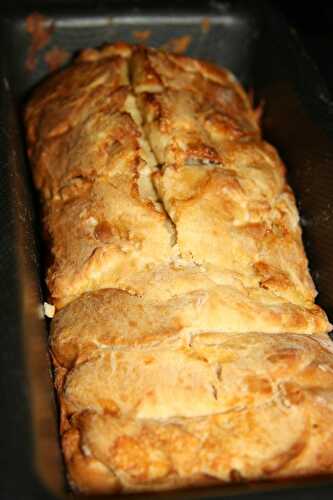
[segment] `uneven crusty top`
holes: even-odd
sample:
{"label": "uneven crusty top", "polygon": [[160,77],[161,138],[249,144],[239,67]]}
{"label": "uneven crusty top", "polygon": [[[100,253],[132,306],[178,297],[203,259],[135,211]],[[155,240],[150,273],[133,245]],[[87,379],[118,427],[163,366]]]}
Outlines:
{"label": "uneven crusty top", "polygon": [[327,331],[329,326],[324,313],[314,304],[315,290],[308,271],[294,198],[285,180],[285,169],[274,148],[261,139],[257,116],[243,90],[229,72],[199,61],[151,49],[116,43],[99,51],[87,49],[72,66],[50,78],[35,92],[26,109],[26,119],[29,148],[35,181],[44,199],[45,221],[54,260],[48,274],[48,284],[54,302],[59,308],[88,290],[111,287],[142,295],[146,293],[151,281],[170,279],[170,286],[154,287],[156,297],[167,293],[169,298],[197,290],[213,290],[233,303],[235,320],[228,329],[236,331],[253,331],[259,326],[250,319],[262,315],[260,331],[274,332],[283,329],[298,332]]}
{"label": "uneven crusty top", "polygon": [[82,492],[146,491],[213,483],[333,472],[333,350],[325,333],[331,329],[325,314],[314,302],[316,294],[303,248],[295,200],[285,178],[285,169],[275,149],[261,139],[257,113],[231,73],[200,61],[151,49],[119,43],[99,50],[86,49],[71,67],[51,77],[35,91],[25,111],[29,150],[35,181],[43,200],[44,220],[53,260],[46,279],[57,310],[51,329],[51,347],[56,373],[55,381],[60,400],[62,443],[71,483]]}
{"label": "uneven crusty top", "polygon": [[171,301],[164,304],[151,303],[120,290],[107,289],[87,293],[58,312],[52,326],[51,345],[56,367],[56,382],[61,404],[61,423],[63,448],[72,485],[84,492],[103,492],[156,490],[211,483],[305,475],[333,472],[333,432],[331,424],[333,416],[333,352],[331,342],[323,334],[309,335],[281,333],[226,333],[214,331],[214,320],[201,311],[198,302],[176,306]]}

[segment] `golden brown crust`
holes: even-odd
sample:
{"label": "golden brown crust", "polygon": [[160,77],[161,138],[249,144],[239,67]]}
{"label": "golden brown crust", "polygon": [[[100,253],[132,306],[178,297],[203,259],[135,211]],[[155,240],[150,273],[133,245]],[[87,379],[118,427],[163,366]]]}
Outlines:
{"label": "golden brown crust", "polygon": [[[27,131],[35,180],[45,201],[45,225],[49,235],[54,262],[48,273],[48,284],[54,302],[59,309],[86,291],[107,287],[118,288],[143,295],[147,292],[145,280],[139,281],[143,273],[180,264],[186,271],[196,265],[214,282],[218,273],[222,280],[238,281],[249,295],[255,289],[266,295],[266,303],[270,303],[272,294],[300,308],[294,322],[302,315],[305,320],[303,331],[313,331],[312,313],[315,290],[307,268],[294,199],[285,181],[284,167],[275,150],[261,139],[256,115],[245,92],[229,72],[200,61],[159,51],[119,43],[99,50],[87,49],[72,67],[54,76],[35,92],[26,110]],[[319,331],[327,331],[329,327],[324,315],[314,328]],[[268,321],[265,331],[275,329]],[[300,325],[288,331],[301,331]],[[287,325],[280,323],[280,332]]]}
{"label": "golden brown crust", "polygon": [[[332,348],[326,338],[288,334],[272,335],[216,334],[196,335],[190,343],[184,339],[169,345],[157,344],[146,347],[104,347],[86,354],[86,358],[78,360],[63,379],[62,404],[68,419],[68,429],[64,435],[65,455],[70,454],[67,435],[76,434],[76,453],[82,461],[96,462],[109,471],[108,480],[118,478],[117,487],[125,491],[158,490],[200,483],[207,477],[224,482],[326,473],[333,471],[333,434],[330,424],[333,413],[333,363]],[[81,472],[71,469],[74,482],[82,481]]]}
{"label": "golden brown crust", "polygon": [[[195,337],[203,332],[238,333],[251,333],[255,331],[278,334],[282,324],[285,331],[303,333],[317,332],[322,320],[320,308],[312,308],[305,317],[303,310],[294,305],[286,303],[271,295],[271,304],[266,306],[259,301],[267,299],[267,292],[261,297],[255,292],[252,298],[244,289],[236,290],[227,284],[218,286],[203,280],[196,283],[206,287],[188,291],[161,301],[146,296],[141,298],[120,290],[107,289],[85,294],[58,313],[53,321],[51,341],[53,353],[63,365],[69,367],[75,362],[83,362],[87,356],[96,355],[101,348],[131,346],[136,349],[151,345],[172,342],[179,338],[186,339]],[[151,286],[159,289],[160,282],[155,284],[150,281]],[[266,332],[268,323],[271,331]]]}
{"label": "golden brown crust", "polygon": [[71,484],[80,491],[94,493],[160,490],[195,485],[333,472],[333,436],[330,423],[333,416],[333,352],[325,333],[331,326],[321,308],[314,303],[316,292],[308,270],[294,197],[285,179],[285,168],[274,148],[262,140],[256,111],[232,74],[207,63],[167,52],[120,43],[83,51],[71,67],[51,77],[33,95],[26,109],[27,134],[34,178],[43,200],[44,222],[54,260],[46,278],[57,312],[52,323],[51,346],[55,369],[55,383],[61,406],[61,435]]}

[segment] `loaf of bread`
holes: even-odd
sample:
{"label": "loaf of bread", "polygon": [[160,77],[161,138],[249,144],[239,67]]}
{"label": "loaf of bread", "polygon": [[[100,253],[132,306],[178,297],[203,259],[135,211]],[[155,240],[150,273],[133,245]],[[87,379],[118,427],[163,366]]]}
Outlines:
{"label": "loaf of bread", "polygon": [[47,276],[50,300],[56,307],[50,340],[61,411],[62,444],[72,486],[83,492],[148,491],[215,483],[316,474],[333,472],[333,346],[327,334],[331,327],[323,310],[314,303],[316,291],[308,270],[294,197],[285,179],[285,169],[275,149],[262,139],[256,110],[232,73],[204,62],[151,49],[119,43],[98,50],[86,49],[69,68],[52,76],[33,93],[25,112],[28,147],[35,183],[41,195],[45,233],[52,259]]}

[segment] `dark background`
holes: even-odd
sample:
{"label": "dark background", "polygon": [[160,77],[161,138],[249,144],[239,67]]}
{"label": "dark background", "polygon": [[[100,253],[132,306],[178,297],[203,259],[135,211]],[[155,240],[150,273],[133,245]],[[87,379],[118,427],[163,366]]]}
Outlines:
{"label": "dark background", "polygon": [[[283,12],[289,23],[292,26],[297,30],[308,52],[315,61],[325,79],[332,93],[333,93],[333,63],[332,59],[333,47],[333,3],[326,0],[306,1],[301,2],[290,0],[271,0],[272,3]],[[34,10],[37,3],[43,11],[49,6],[66,6],[66,8],[84,6],[92,6],[97,9],[100,6],[120,4],[124,1],[122,0],[28,0],[1,0],[0,15],[7,10],[12,10],[23,8]],[[191,5],[206,5],[210,0],[169,0],[166,2],[163,0],[151,0],[147,2],[146,0],[127,0],[127,2],[137,6],[143,3],[148,3],[157,7],[164,3],[172,8],[172,6],[189,3]],[[220,0],[212,0],[217,2]],[[248,0],[253,2],[256,0]]]}
{"label": "dark background", "polygon": [[290,25],[296,28],[303,42],[303,44],[318,66],[328,85],[333,95],[333,62],[332,58],[333,46],[333,3],[320,0],[314,2],[282,1],[272,1],[282,12],[283,12]]}

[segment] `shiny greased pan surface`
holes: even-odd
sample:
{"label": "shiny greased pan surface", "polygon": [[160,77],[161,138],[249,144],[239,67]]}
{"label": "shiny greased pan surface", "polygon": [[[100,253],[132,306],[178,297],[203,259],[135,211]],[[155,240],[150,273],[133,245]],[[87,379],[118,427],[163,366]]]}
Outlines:
{"label": "shiny greased pan surface", "polygon": [[[245,5],[229,7],[216,3],[201,11],[187,10],[179,3],[172,11],[132,10],[124,6],[97,12],[62,13],[54,11],[43,12],[55,20],[53,33],[45,52],[55,45],[72,52],[82,48],[120,39],[133,42],[134,31],[150,31],[149,45],[160,46],[172,38],[186,35],[193,37],[186,53],[229,67],[245,85],[253,87],[257,98],[265,98],[264,129],[267,137],[279,150],[288,166],[289,180],[296,194],[304,224],[304,236],[313,276],[320,293],[318,302],[331,314],[333,301],[330,283],[333,270],[330,255],[332,240],[330,202],[333,189],[330,166],[333,154],[329,99],[319,76],[297,41],[280,18],[267,7],[253,10]],[[0,296],[2,316],[1,357],[1,392],[4,402],[1,415],[3,444],[1,450],[2,498],[63,498],[69,495],[63,484],[63,474],[56,428],[56,415],[47,357],[46,327],[39,311],[41,273],[38,267],[37,247],[39,240],[30,176],[24,156],[24,147],[18,110],[30,90],[48,71],[43,59],[43,51],[39,52],[37,69],[31,73],[24,70],[29,41],[24,20],[28,12],[2,21],[3,59],[1,85],[1,192],[1,276],[3,285]],[[297,491],[293,490],[295,483],[262,484],[172,493],[175,498],[217,498],[236,494],[278,499],[282,495],[277,489],[288,488],[282,494],[287,498],[312,498],[315,494],[329,498],[331,488],[322,477],[308,487],[309,480],[297,482]],[[170,498],[171,492],[152,496]],[[209,17],[210,23],[201,22]]]}

